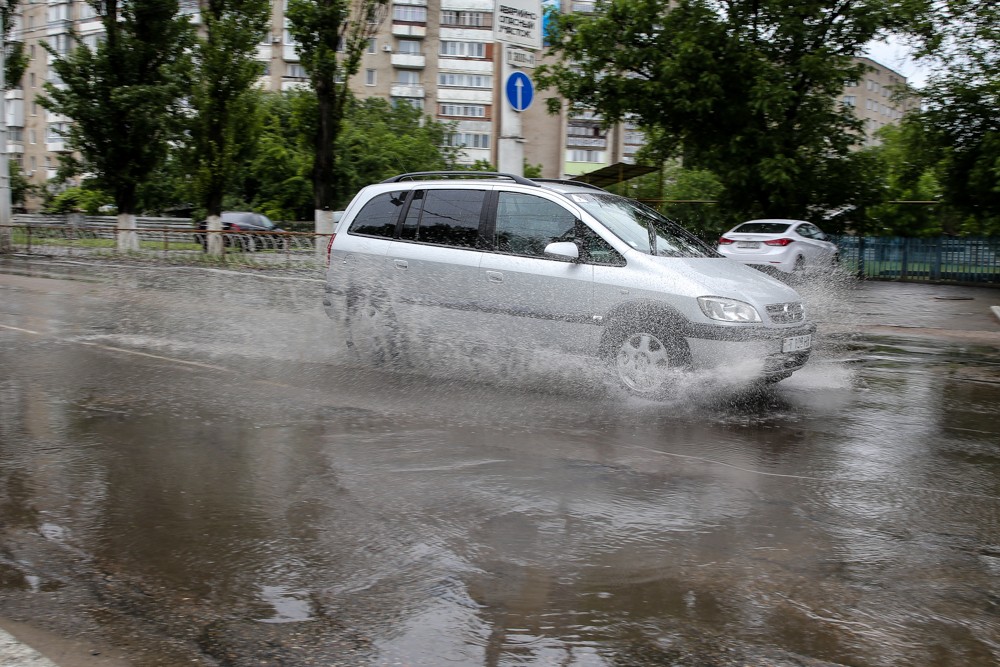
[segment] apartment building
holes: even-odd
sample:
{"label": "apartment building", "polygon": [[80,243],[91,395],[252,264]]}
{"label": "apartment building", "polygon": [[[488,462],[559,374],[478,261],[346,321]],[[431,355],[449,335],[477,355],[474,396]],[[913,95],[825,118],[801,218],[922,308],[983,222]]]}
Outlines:
{"label": "apartment building", "polygon": [[[510,43],[498,27],[521,33],[524,26],[540,32],[541,26],[513,14],[507,3],[529,6],[532,0],[391,0],[387,18],[367,48],[359,71],[349,83],[359,97],[379,96],[395,103],[412,103],[437,120],[456,124],[449,141],[462,148],[462,161],[471,164],[481,159],[497,166],[501,142],[515,142],[527,163],[542,166],[543,176],[555,178],[582,174],[616,163],[630,163],[646,141],[640,127],[626,122],[605,130],[600,117],[593,112],[548,114],[543,97],[550,93],[538,93],[533,104],[513,116],[504,95],[504,79],[512,71],[532,72],[533,62],[542,52]],[[57,84],[43,40],[65,55],[74,47],[73,36],[94,47],[103,29],[91,5],[83,0],[31,0],[21,4],[13,38],[23,42],[31,63],[20,82],[8,82],[6,109],[9,157],[33,183],[41,185],[56,175],[59,153],[67,150],[62,134],[71,120],[46,111],[36,102],[46,80]],[[272,28],[258,47],[258,58],[266,65],[261,87],[274,91],[309,85],[285,17],[285,1],[275,0],[272,6]],[[906,82],[903,76],[869,60],[873,70],[867,78],[846,87],[842,101],[864,118],[868,134],[886,123],[897,122],[907,110],[893,103],[892,87]],[[594,0],[545,0],[547,5],[557,1],[564,11],[595,12]],[[182,12],[199,22],[198,0],[181,0]],[[532,13],[540,24],[540,2]]]}
{"label": "apartment building", "polygon": [[905,114],[919,108],[920,101],[918,96],[906,96],[902,99],[896,94],[905,88],[907,81],[906,77],[883,65],[869,58],[855,59],[869,68],[860,80],[846,82],[841,102],[845,105],[853,109],[857,117],[862,119],[866,145],[875,145],[880,142],[875,133],[887,124],[898,124]]}

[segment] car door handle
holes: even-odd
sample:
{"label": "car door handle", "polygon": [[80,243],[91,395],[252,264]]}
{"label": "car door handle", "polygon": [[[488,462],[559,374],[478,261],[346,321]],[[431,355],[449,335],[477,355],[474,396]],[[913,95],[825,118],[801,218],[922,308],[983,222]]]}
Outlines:
{"label": "car door handle", "polygon": [[493,271],[486,271],[487,281],[494,283],[503,283],[503,274],[499,272]]}
{"label": "car door handle", "polygon": [[408,264],[406,260],[396,259],[394,261],[394,266],[398,269],[404,270],[408,268]]}

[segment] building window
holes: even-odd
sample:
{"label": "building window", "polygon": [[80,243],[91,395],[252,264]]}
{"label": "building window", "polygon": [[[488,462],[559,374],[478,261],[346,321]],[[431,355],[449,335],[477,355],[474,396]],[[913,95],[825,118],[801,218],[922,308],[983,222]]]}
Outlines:
{"label": "building window", "polygon": [[442,41],[440,44],[440,55],[445,56],[453,56],[475,58],[484,58],[486,55],[486,44],[482,42],[470,42]]}
{"label": "building window", "polygon": [[600,163],[604,163],[604,152],[602,151],[577,149],[567,150],[567,161],[572,162],[579,162]]}
{"label": "building window", "polygon": [[420,74],[418,71],[410,70],[399,70],[397,73],[397,82],[401,85],[406,85],[411,86],[420,84]]}
{"label": "building window", "polygon": [[46,141],[50,143],[55,143],[64,141],[69,129],[69,124],[64,122],[59,123],[49,123],[47,127],[47,132]]}
{"label": "building window", "polygon": [[852,108],[856,106],[856,96],[850,95],[845,95],[842,100],[844,105],[848,107],[852,107]]}
{"label": "building window", "polygon": [[377,71],[374,69],[366,69],[365,74],[365,85],[372,86],[376,85],[377,81]]}
{"label": "building window", "polygon": [[286,65],[285,76],[290,78],[303,79],[307,78],[307,74],[305,69],[301,64],[295,63],[287,63]]}
{"label": "building window", "polygon": [[486,117],[486,109],[485,105],[466,104],[446,104],[440,104],[440,115],[445,116],[450,116],[473,117],[482,118]]}
{"label": "building window", "polygon": [[478,27],[487,28],[492,27],[492,14],[487,12],[446,10],[441,12],[441,26]]}
{"label": "building window", "polygon": [[450,133],[445,141],[450,146],[483,149],[490,149],[490,135],[481,133],[459,133]]}
{"label": "building window", "polygon": [[377,44],[375,38],[371,38],[368,42],[367,51],[368,54],[372,54],[376,53]]}
{"label": "building window", "polygon": [[445,87],[489,88],[492,88],[492,77],[487,75],[452,73],[439,73],[439,85]]}
{"label": "building window", "polygon": [[420,110],[424,110],[424,100],[421,98],[397,97],[392,97],[391,102],[395,108],[401,104],[408,104],[413,107]]}
{"label": "building window", "polygon": [[421,42],[417,40],[408,40],[400,39],[397,43],[397,50],[400,54],[409,55],[421,55]]}
{"label": "building window", "polygon": [[426,23],[427,19],[427,8],[422,6],[396,5],[393,8],[393,22],[418,23]]}

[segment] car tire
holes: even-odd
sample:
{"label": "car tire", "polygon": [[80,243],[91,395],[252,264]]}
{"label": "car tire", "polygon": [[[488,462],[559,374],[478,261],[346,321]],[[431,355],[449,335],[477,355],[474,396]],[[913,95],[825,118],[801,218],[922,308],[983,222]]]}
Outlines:
{"label": "car tire", "polygon": [[798,255],[795,260],[792,269],[792,273],[800,275],[804,273],[806,269],[806,264],[805,259],[802,255]]}
{"label": "car tire", "polygon": [[613,335],[607,348],[610,368],[616,380],[625,390],[634,395],[651,399],[667,398],[677,389],[676,384],[691,367],[690,351],[685,341],[660,324],[636,324],[629,326],[620,326]]}

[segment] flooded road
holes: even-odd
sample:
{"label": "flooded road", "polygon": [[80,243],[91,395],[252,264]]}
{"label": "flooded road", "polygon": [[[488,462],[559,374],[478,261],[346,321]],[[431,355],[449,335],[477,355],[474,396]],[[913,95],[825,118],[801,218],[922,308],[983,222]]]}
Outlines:
{"label": "flooded road", "polygon": [[998,289],[883,283],[806,285],[801,289],[820,328],[818,347],[806,368],[774,387],[754,392],[712,385],[662,405],[625,397],[595,374],[566,373],[557,361],[536,366],[478,359],[463,368],[463,352],[423,360],[421,373],[373,368],[349,355],[321,309],[322,283],[306,277],[250,275],[191,269],[94,266],[9,260],[0,262],[0,625],[68,667],[87,665],[414,665],[707,666],[720,665],[985,666],[1000,663],[1000,324],[988,308],[1000,304]]}

